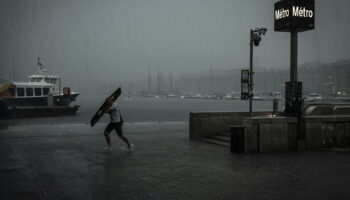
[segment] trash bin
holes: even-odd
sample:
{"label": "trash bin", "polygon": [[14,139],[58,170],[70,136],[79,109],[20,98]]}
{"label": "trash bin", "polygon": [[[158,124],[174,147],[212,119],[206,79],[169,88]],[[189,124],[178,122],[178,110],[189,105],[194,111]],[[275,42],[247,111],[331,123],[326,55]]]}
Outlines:
{"label": "trash bin", "polygon": [[245,152],[244,137],[245,131],[245,127],[243,126],[230,126],[230,131],[231,145],[230,143],[231,149],[231,153],[243,153]]}

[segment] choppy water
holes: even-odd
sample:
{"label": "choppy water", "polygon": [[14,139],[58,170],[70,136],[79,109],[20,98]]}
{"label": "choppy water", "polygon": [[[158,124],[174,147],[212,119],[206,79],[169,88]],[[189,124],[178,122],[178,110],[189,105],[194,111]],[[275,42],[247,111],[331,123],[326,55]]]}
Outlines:
{"label": "choppy water", "polygon": [[[207,99],[188,99],[166,98],[147,98],[141,97],[128,99],[124,97],[120,97],[119,104],[123,117],[126,122],[148,122],[155,121],[159,122],[174,121],[188,121],[190,112],[222,111],[248,111],[249,101],[233,100],[229,100],[221,99],[223,100]],[[49,124],[72,123],[89,123],[92,116],[103,102],[105,98],[97,96],[79,96],[76,102],[73,103],[81,106],[76,116],[54,117],[25,119],[9,120],[5,120],[6,123],[17,124]],[[253,105],[253,111],[265,111],[272,110],[272,101],[256,101]],[[108,122],[109,119],[107,115],[102,117],[101,122]],[[280,102],[280,107],[282,106],[282,102]]]}

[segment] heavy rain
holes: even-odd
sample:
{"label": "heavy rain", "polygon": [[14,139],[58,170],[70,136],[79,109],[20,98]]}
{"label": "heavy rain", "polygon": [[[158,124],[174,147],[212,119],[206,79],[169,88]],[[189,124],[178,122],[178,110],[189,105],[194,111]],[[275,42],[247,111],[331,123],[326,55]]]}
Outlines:
{"label": "heavy rain", "polygon": [[[0,199],[259,199],[346,199],[350,193],[344,188],[350,181],[339,172],[332,175],[341,180],[336,184],[330,175],[320,178],[325,182],[315,184],[315,190],[310,188],[326,170],[312,172],[314,167],[332,171],[340,170],[349,177],[350,117],[350,30],[348,13],[350,0],[300,0],[301,6],[276,8],[277,3],[298,4],[295,0],[103,0],[0,0],[0,135],[1,155],[5,161],[0,166]],[[258,126],[257,137],[264,137],[264,131],[281,136],[284,128],[273,129],[276,118],[285,122],[287,143],[272,136],[271,143],[264,144],[268,139],[258,139],[258,147],[249,147],[251,137],[245,136],[244,151],[258,153],[241,158],[233,156],[233,125],[246,128],[245,134],[252,134]],[[282,30],[276,28],[276,20],[291,20],[283,25],[292,26]],[[112,132],[108,142],[109,125],[122,122],[114,127],[121,140]],[[306,28],[300,26],[307,21],[301,18],[313,19]],[[294,152],[313,150],[300,156]],[[244,83],[242,69],[246,71],[247,79]],[[324,191],[329,182],[332,192]],[[113,115],[113,105],[117,105],[117,114]],[[270,120],[268,125],[264,124],[262,118]],[[121,88],[121,95],[112,93]],[[260,185],[272,184],[275,189]],[[92,121],[98,115],[96,126]],[[123,126],[122,137],[118,131]],[[293,180],[287,177],[297,174]],[[232,189],[230,185],[236,185],[238,189]],[[263,189],[268,193],[261,197]],[[114,102],[108,103],[108,96]],[[315,143],[317,133],[321,134]],[[77,184],[83,187],[73,189]],[[294,162],[302,163],[295,167]]]}

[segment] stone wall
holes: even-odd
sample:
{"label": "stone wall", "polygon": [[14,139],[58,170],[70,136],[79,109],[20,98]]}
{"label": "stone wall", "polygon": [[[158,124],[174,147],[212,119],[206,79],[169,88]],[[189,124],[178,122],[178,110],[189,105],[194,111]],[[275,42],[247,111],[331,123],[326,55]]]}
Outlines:
{"label": "stone wall", "polygon": [[325,147],[350,147],[350,116],[346,115],[338,116],[308,116],[302,118],[304,124],[303,131],[305,135],[305,141],[304,139],[305,144],[303,148],[306,150],[314,150],[319,149]]}
{"label": "stone wall", "polygon": [[327,103],[322,104],[318,103],[320,104],[310,104],[304,105],[304,111],[303,115],[308,116],[321,116],[340,115],[350,115],[350,104],[325,104]]}
{"label": "stone wall", "polygon": [[[249,112],[200,112],[198,113],[190,113],[189,133],[190,139],[199,139],[208,136],[230,131],[230,125],[242,125],[244,118],[249,116]],[[273,112],[253,112],[253,116],[271,116]]]}
{"label": "stone wall", "polygon": [[245,152],[250,152],[254,153],[259,152],[276,152],[295,151],[297,148],[297,118],[291,117],[254,117],[250,118],[245,118],[243,124],[246,128],[245,133]]}
{"label": "stone wall", "polygon": [[203,112],[201,113],[190,113],[189,134],[190,139],[200,139],[204,137],[214,135],[225,132],[230,132],[230,126],[234,125],[245,126],[245,136],[244,140],[246,152],[278,152],[302,150],[316,150],[327,147],[350,147],[350,115],[309,116],[305,116],[300,119],[300,125],[299,127],[297,118],[291,117],[272,117],[272,112],[254,112],[251,118],[248,112]]}

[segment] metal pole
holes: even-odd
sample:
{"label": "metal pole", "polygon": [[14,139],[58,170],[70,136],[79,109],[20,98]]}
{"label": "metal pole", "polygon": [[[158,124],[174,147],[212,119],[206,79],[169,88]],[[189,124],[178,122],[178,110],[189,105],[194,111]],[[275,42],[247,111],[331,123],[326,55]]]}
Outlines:
{"label": "metal pole", "polygon": [[157,66],[157,95],[161,94],[160,93],[160,78],[159,67],[159,63]]}
{"label": "metal pole", "polygon": [[148,73],[149,71],[148,76],[148,94],[152,93],[151,92],[151,76],[150,67],[150,63],[148,66]]}
{"label": "metal pole", "polygon": [[59,88],[58,95],[60,95],[61,89],[61,78],[58,78],[59,84]]}
{"label": "metal pole", "polygon": [[290,68],[290,81],[292,85],[293,83],[293,82],[297,81],[297,68],[298,46],[298,33],[296,30],[292,30],[291,33],[291,45]]}
{"label": "metal pole", "polygon": [[212,64],[210,64],[210,71],[211,75],[210,73],[211,79],[211,92],[213,95],[214,91],[214,84],[213,69]]}
{"label": "metal pole", "polygon": [[253,36],[253,30],[250,30],[250,63],[249,80],[249,112],[251,117],[252,115],[252,108],[253,92],[253,61],[253,40],[252,42]]}

